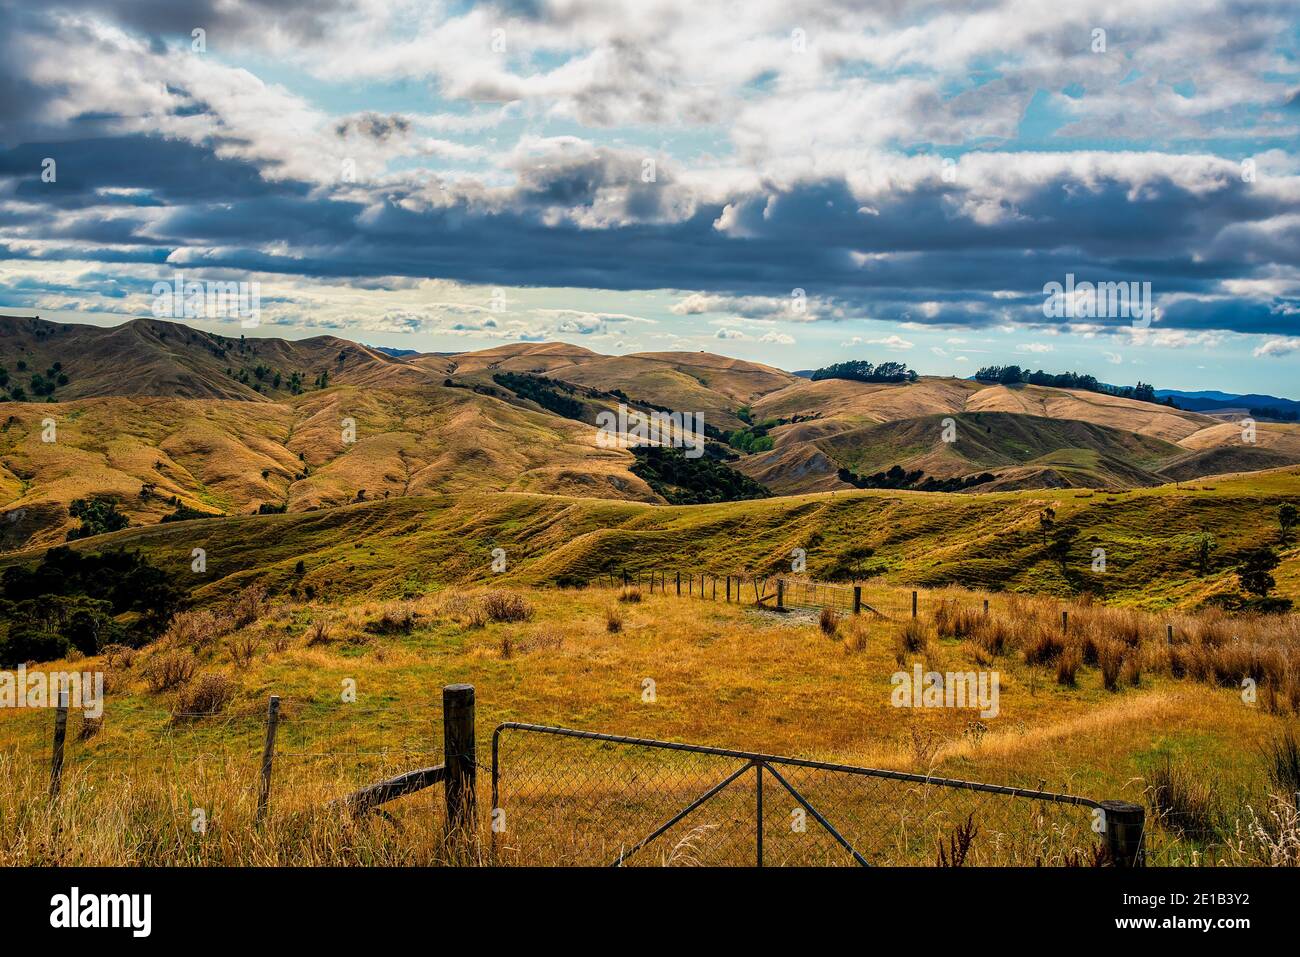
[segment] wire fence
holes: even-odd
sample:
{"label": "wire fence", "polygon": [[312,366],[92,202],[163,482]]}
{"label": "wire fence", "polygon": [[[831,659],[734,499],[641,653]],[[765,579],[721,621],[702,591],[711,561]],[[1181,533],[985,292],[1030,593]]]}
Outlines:
{"label": "wire fence", "polygon": [[[507,723],[494,735],[479,735],[471,762],[475,770],[481,862],[499,865],[757,865],[837,866],[854,864],[1067,866],[1103,864],[1107,825],[1098,826],[1099,801],[1035,788],[994,785],[756,753]],[[65,786],[87,810],[99,799],[123,794],[129,806],[184,823],[198,810],[227,827],[252,827],[259,796],[267,709],[247,706],[220,716],[175,714],[159,709],[125,709],[106,725],[73,709],[68,713],[64,773]],[[319,704],[287,701],[278,726],[269,812],[281,820],[303,811],[327,811],[358,790],[412,771],[444,764],[442,714],[437,706]],[[1248,808],[1230,824],[1162,810],[1147,788],[1140,832],[1145,863],[1164,866],[1197,866],[1248,861],[1294,863],[1300,798]],[[49,708],[1,711],[5,761],[21,761],[39,779],[28,799],[41,800],[50,767],[54,712]],[[446,821],[443,787],[429,785],[376,810],[396,825],[415,823],[414,829],[395,832],[394,841],[438,841]]]}
{"label": "wire fence", "polygon": [[886,585],[870,581],[850,584],[824,582],[797,575],[770,575],[671,569],[641,569],[609,572],[589,581],[590,586],[614,588],[633,587],[652,595],[663,594],[692,599],[740,603],[787,610],[828,608],[841,615],[866,614],[893,620],[957,612],[989,614],[1006,611],[1018,596],[1002,594],[988,595],[953,587],[935,590],[925,590]]}

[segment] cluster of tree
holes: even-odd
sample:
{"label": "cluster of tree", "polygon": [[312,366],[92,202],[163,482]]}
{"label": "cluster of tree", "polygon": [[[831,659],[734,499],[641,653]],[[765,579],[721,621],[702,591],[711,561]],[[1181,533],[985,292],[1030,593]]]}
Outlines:
{"label": "cluster of tree", "polygon": [[933,476],[925,477],[923,469],[909,471],[896,464],[887,470],[866,476],[859,475],[846,468],[840,468],[837,473],[840,480],[858,488],[885,489],[899,489],[929,492],[957,492],[994,480],[991,472],[947,479],[941,479]]}
{"label": "cluster of tree", "polygon": [[731,447],[743,452],[751,454],[767,451],[773,448],[773,438],[767,433],[770,429],[775,427],[779,424],[777,420],[771,419],[726,434],[726,441]]}
{"label": "cluster of tree", "polygon": [[1249,413],[1253,418],[1271,419],[1279,421],[1296,421],[1300,418],[1300,414],[1293,410],[1283,409],[1275,407],[1253,407],[1249,409]]}
{"label": "cluster of tree", "polygon": [[1007,385],[1016,384],[1028,384],[1089,391],[1142,401],[1176,407],[1172,397],[1158,398],[1153,386],[1139,381],[1136,386],[1115,387],[1100,382],[1095,376],[1071,372],[1053,374],[1040,370],[1032,371],[1017,365],[981,367],[974,375],[975,380]]}
{"label": "cluster of tree", "polygon": [[737,417],[748,424],[746,428],[723,434],[723,438],[729,446],[745,453],[755,453],[767,451],[773,448],[773,440],[769,434],[770,430],[782,425],[803,422],[820,418],[821,413],[802,415],[797,414],[787,418],[770,418],[757,423],[753,421],[752,410],[747,406],[743,406],[736,411]]}
{"label": "cluster of tree", "polygon": [[567,418],[581,420],[584,407],[582,403],[572,397],[575,390],[571,385],[544,377],[508,372],[493,374],[493,381],[512,392],[521,399],[530,400],[547,410]]}
{"label": "cluster of tree", "polygon": [[175,511],[162,517],[161,522],[165,523],[170,522],[183,521],[195,519],[204,519],[218,517],[217,514],[191,508],[177,501]]}
{"label": "cluster of tree", "polygon": [[740,472],[709,457],[689,458],[679,449],[654,446],[643,446],[632,449],[637,461],[631,468],[632,472],[646,481],[654,491],[672,504],[702,504],[765,498],[773,495],[769,489]]}
{"label": "cluster of tree", "polygon": [[85,556],[64,546],[50,549],[37,566],[13,566],[0,575],[0,621],[5,625],[0,641],[0,667],[11,667],[27,661],[46,661],[65,657],[73,648],[85,654],[95,654],[111,642],[139,646],[159,636],[187,596],[169,575],[135,552],[115,551]]}
{"label": "cluster of tree", "polygon": [[866,360],[848,360],[813,371],[810,378],[815,381],[826,379],[845,379],[866,382],[877,382],[894,383],[916,381],[917,373],[901,362],[886,362],[876,365]]}
{"label": "cluster of tree", "polygon": [[71,517],[81,520],[79,528],[70,530],[67,535],[67,540],[75,540],[118,530],[128,527],[129,523],[127,516],[118,510],[116,502],[111,499],[99,496],[95,496],[88,499],[76,499],[68,506]]}
{"label": "cluster of tree", "polygon": [[[33,372],[26,387],[17,381],[10,373],[7,366],[0,365],[0,401],[6,400],[18,402],[28,401],[28,388],[33,396],[44,397],[50,402],[54,402],[53,395],[57,388],[68,384],[69,378],[63,370],[61,362],[56,361],[43,372]],[[26,360],[18,360],[16,366],[17,372],[26,372],[28,368]]]}

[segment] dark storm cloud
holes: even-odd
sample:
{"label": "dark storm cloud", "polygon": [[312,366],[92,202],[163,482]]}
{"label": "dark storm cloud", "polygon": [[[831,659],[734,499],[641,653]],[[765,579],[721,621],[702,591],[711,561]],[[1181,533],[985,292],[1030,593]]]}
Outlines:
{"label": "dark storm cloud", "polygon": [[[0,190],[61,215],[6,214],[0,223],[6,237],[52,241],[38,252],[10,247],[11,256],[169,263],[320,277],[438,277],[483,284],[590,287],[620,290],[675,288],[730,294],[788,296],[795,286],[839,307],[839,314],[964,327],[1010,321],[1056,324],[1042,315],[1042,286],[1072,273],[1081,281],[1151,281],[1155,294],[1212,295],[1219,280],[1258,277],[1271,265],[1250,241],[1216,242],[1216,237],[1297,210],[1228,178],[1214,188],[1194,191],[1152,174],[1138,191],[1125,181],[1099,179],[1085,193],[1063,173],[1019,192],[1013,208],[966,215],[962,187],[922,184],[875,199],[871,214],[843,183],[829,180],[770,186],[722,203],[700,203],[670,218],[671,175],[652,185],[639,182],[639,163],[610,151],[574,152],[520,165],[518,186],[504,193],[449,194],[439,205],[413,187],[352,185],[344,199],[300,181],[266,179],[255,163],[217,156],[214,147],[149,136],[121,136],[94,140],[30,144],[0,152]],[[1295,304],[1217,299],[1179,301],[1163,311],[1162,327],[1293,333]],[[104,189],[137,190],[165,208],[112,205],[112,218],[98,199]],[[576,224],[576,213],[599,209],[611,216],[600,229]],[[40,182],[40,160],[49,154],[59,159],[57,184]]]}
{"label": "dark storm cloud", "polygon": [[387,140],[392,137],[406,135],[410,129],[410,121],[398,114],[386,115],[368,111],[345,118],[336,123],[335,132],[341,139],[353,134],[358,134],[380,142]]}
{"label": "dark storm cloud", "polygon": [[96,14],[149,37],[170,36],[190,36],[195,27],[207,31],[207,41],[211,49],[219,49],[224,36],[255,41],[259,36],[275,32],[297,39],[312,39],[324,36],[330,18],[355,7],[351,0],[53,0],[41,6],[48,12],[64,11]]}

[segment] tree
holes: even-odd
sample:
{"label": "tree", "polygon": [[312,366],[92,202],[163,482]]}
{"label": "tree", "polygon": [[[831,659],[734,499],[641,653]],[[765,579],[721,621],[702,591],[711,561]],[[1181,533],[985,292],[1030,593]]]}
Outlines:
{"label": "tree", "polygon": [[1079,529],[1068,526],[1063,526],[1055,529],[1051,534],[1050,544],[1048,548],[1049,553],[1058,563],[1064,573],[1069,552],[1074,539],[1079,535]]}
{"label": "tree", "polygon": [[1051,506],[1047,506],[1039,513],[1040,529],[1042,536],[1044,546],[1048,545],[1048,535],[1054,524],[1056,512]]}
{"label": "tree", "polygon": [[1276,583],[1271,573],[1279,564],[1279,558],[1271,548],[1262,547],[1248,551],[1244,554],[1236,573],[1242,588],[1246,591],[1260,598],[1266,598]]}
{"label": "tree", "polygon": [[1194,555],[1199,574],[1203,577],[1209,573],[1210,569],[1212,554],[1218,547],[1217,541],[1213,535],[1207,532],[1202,532],[1197,538],[1194,548]]}
{"label": "tree", "polygon": [[1300,519],[1300,514],[1294,504],[1288,502],[1281,505],[1279,509],[1278,516],[1281,543],[1285,545],[1289,542],[1291,531]]}
{"label": "tree", "polygon": [[80,528],[70,531],[67,536],[69,540],[74,540],[126,528],[129,523],[127,516],[118,511],[116,503],[109,499],[98,497],[87,499],[75,499],[69,507],[69,514],[73,517],[81,520]]}

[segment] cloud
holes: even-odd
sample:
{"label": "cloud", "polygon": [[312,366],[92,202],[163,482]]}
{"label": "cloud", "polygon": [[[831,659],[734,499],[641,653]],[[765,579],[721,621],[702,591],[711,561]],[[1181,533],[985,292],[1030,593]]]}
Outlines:
{"label": "cloud", "polygon": [[[673,291],[672,316],[718,316],[733,331],[744,323],[884,321],[906,331],[1012,327],[1024,335],[1070,333],[1156,347],[1207,346],[1234,332],[1286,340],[1300,319],[1300,170],[1289,148],[1300,130],[1287,58],[1297,14],[1281,0],[1252,0],[1248,18],[1225,0],[1193,6],[1162,0],[1135,5],[1100,56],[1083,41],[1110,8],[1089,0],[1048,17],[1027,16],[1021,0],[990,0],[963,17],[904,5],[795,5],[807,48],[792,47],[789,4],[755,0],[739,18],[733,5],[663,0],[650,17],[636,0],[595,4],[512,2],[443,6],[340,0],[66,0],[47,8],[0,0],[0,255],[22,262],[212,269],[355,285],[429,281],[522,288]],[[1043,285],[1072,273],[1084,281],[1151,282],[1161,317],[1140,336],[1122,319],[1063,324],[1043,316]],[[602,335],[618,320],[577,310],[511,332]],[[97,309],[124,309],[131,300],[101,281],[79,289],[54,281],[43,294]],[[1244,175],[1238,140],[1256,149],[1254,179]],[[1206,42],[1229,17],[1235,25],[1231,44]],[[350,88],[341,113],[322,79]],[[192,52],[190,32],[205,29],[207,53]],[[41,290],[0,287],[7,296],[40,297]],[[40,178],[46,158],[57,161],[57,181]]]}
{"label": "cloud", "polygon": [[914,348],[915,343],[895,334],[873,338],[853,337],[840,345],[847,347],[862,345],[879,345],[892,350],[905,351]]}
{"label": "cloud", "polygon": [[1253,350],[1253,356],[1258,357],[1278,357],[1292,354],[1300,350],[1300,337],[1288,337],[1284,338],[1270,338],[1261,345]]}

